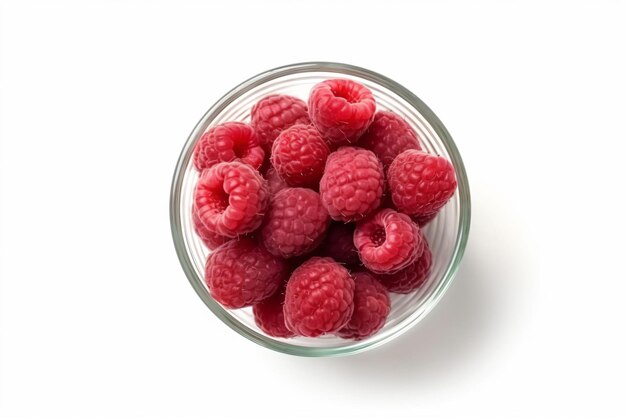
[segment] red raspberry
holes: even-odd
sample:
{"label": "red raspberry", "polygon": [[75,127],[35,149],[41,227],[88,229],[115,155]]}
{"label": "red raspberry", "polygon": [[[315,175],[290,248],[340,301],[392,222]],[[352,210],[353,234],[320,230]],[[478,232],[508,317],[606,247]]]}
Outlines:
{"label": "red raspberry", "polygon": [[285,261],[272,255],[250,238],[243,238],[239,240],[232,240],[219,247],[208,257],[205,270],[205,281],[213,298],[227,308],[240,308],[253,305],[271,296],[280,286],[287,276],[289,269]]}
{"label": "red raspberry", "polygon": [[435,213],[431,213],[423,215],[418,216],[414,216],[413,219],[420,227],[424,227],[425,226],[429,223],[437,216],[438,212],[433,212]]}
{"label": "red raspberry", "polygon": [[197,211],[194,206],[192,210],[192,220],[194,229],[196,233],[207,247],[212,250],[231,240],[233,238],[226,237],[212,232],[205,227],[200,220]]}
{"label": "red raspberry", "polygon": [[386,170],[398,154],[408,149],[413,149],[417,150],[421,149],[416,132],[404,119],[392,112],[388,111],[381,111],[375,114],[374,120],[367,130],[359,140],[358,145],[374,152],[383,165]]}
{"label": "red raspberry", "polygon": [[384,177],[383,166],[372,152],[364,149],[353,147],[342,147],[328,156],[324,174],[320,182],[320,191],[322,202],[333,219],[346,222],[360,220],[379,206],[384,187]]}
{"label": "red raspberry", "polygon": [[340,265],[330,258],[313,257],[304,263],[293,272],[287,284],[284,308],[285,321],[288,328],[298,335],[316,337],[326,333],[336,332],[348,323],[353,311],[354,282],[347,269]]}
{"label": "red raspberry", "polygon": [[228,162],[235,161],[245,163],[250,165],[257,170],[263,162],[265,154],[253,129],[246,124],[238,122],[228,122],[223,124],[215,126],[201,136],[194,150],[194,164],[197,170],[201,171],[214,165],[220,162]]}
{"label": "red raspberry", "polygon": [[330,152],[328,147],[316,129],[311,125],[295,125],[281,132],[273,144],[271,156],[272,165],[289,186],[316,187],[324,171],[326,160]]}
{"label": "red raspberry", "polygon": [[264,245],[270,253],[287,258],[298,256],[312,251],[323,239],[329,224],[328,214],[322,205],[318,193],[312,190],[303,188],[286,188],[277,193],[271,200],[269,209],[266,215],[266,219],[261,231],[261,238]]}
{"label": "red raspberry", "polygon": [[298,98],[286,95],[281,95],[274,94],[265,97],[255,104],[251,111],[251,125],[258,135],[260,143],[264,150],[269,154],[272,148],[272,144],[281,132],[287,128],[296,124],[310,124],[306,103]]}
{"label": "red raspberry", "polygon": [[394,205],[403,213],[420,216],[435,212],[443,206],[451,198],[455,191],[457,183],[453,166],[448,160],[442,157],[415,150],[408,150],[398,155],[389,168],[388,173],[388,181]]}
{"label": "red raspberry", "polygon": [[405,294],[409,293],[418,289],[426,282],[432,265],[432,255],[427,242],[424,238],[424,249],[422,254],[416,261],[405,268],[393,274],[385,275],[378,275],[377,277],[382,284],[391,292]]}
{"label": "red raspberry", "polygon": [[368,269],[375,273],[390,274],[403,268],[415,261],[423,249],[423,237],[419,228],[408,216],[390,209],[383,209],[371,217],[357,224],[354,236],[354,242],[362,262]]}
{"label": "red raspberry", "polygon": [[274,168],[269,168],[265,175],[266,180],[267,180],[271,196],[272,195],[277,194],[281,189],[287,188],[287,184],[285,182],[276,171]]}
{"label": "red raspberry", "polygon": [[317,84],[312,88],[308,102],[311,120],[327,142],[333,147],[355,143],[359,137],[367,128],[373,120],[376,108],[375,100],[370,90],[361,84],[347,79],[330,79]]}
{"label": "red raspberry", "polygon": [[257,326],[267,334],[274,337],[279,337],[286,338],[294,336],[294,333],[286,327],[283,309],[285,294],[285,290],[284,287],[275,292],[274,295],[258,303],[253,306],[253,313]]}
{"label": "red raspberry", "polygon": [[326,239],[319,247],[319,256],[330,257],[339,263],[349,266],[355,265],[359,263],[359,256],[353,241],[353,236],[355,228],[353,223],[346,224],[338,222],[332,222],[329,228]]}
{"label": "red raspberry", "polygon": [[228,237],[235,237],[252,231],[259,227],[262,221],[269,202],[269,190],[266,182],[257,171],[248,165],[237,162],[228,162],[215,165],[203,171],[197,184],[194,197],[194,203],[201,222],[212,232]]}
{"label": "red raspberry", "polygon": [[370,274],[366,272],[358,272],[353,274],[355,282],[354,303],[354,311],[348,324],[338,331],[337,335],[344,338],[360,340],[372,335],[382,328],[390,311],[390,300],[386,288]]}

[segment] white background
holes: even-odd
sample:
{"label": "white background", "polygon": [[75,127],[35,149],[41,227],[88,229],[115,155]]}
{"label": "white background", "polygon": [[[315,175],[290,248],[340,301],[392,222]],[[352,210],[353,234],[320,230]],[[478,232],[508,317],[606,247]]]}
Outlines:
{"label": "white background", "polygon": [[[626,131],[626,4],[622,1],[505,2],[293,1],[1,1],[0,26],[0,416],[203,416],[534,415],[625,415],[624,397],[626,308],[624,170]],[[466,164],[473,198],[471,238],[458,278],[442,302],[422,323],[389,345],[350,358],[306,359],[277,354],[245,340],[212,316],[188,284],[176,257],[170,235],[168,209],[170,181],[180,149],[196,121],[215,100],[240,81],[274,66],[309,60],[327,60],[358,64],[389,76],[415,92],[440,116],[457,142]]]}

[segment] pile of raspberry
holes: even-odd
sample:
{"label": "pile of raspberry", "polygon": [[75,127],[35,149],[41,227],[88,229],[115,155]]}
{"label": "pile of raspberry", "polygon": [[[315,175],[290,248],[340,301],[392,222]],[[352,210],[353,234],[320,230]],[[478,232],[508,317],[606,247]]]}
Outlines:
{"label": "pile of raspberry", "polygon": [[405,294],[418,290],[427,281],[431,266],[432,254],[421,228],[430,221],[454,194],[457,184],[453,165],[445,158],[422,151],[417,133],[407,122],[391,111],[377,110],[373,93],[362,84],[349,79],[330,79],[313,86],[307,103],[297,97],[269,94],[252,107],[250,123],[228,122],[213,127],[203,134],[194,149],[193,162],[200,175],[195,191],[192,217],[196,233],[212,251],[206,260],[205,281],[212,297],[224,307],[234,309],[252,306],[256,325],[270,336],[286,338],[296,336],[316,337],[327,334],[358,340],[371,336],[382,328],[390,312],[389,292]]}

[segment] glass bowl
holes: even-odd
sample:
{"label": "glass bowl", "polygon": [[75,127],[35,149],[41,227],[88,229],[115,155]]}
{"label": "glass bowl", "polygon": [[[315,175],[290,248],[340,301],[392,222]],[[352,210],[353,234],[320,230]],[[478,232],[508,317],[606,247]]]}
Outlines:
{"label": "glass bowl", "polygon": [[[436,115],[417,97],[406,88],[386,77],[366,69],[344,64],[324,62],[311,62],[284,66],[260,74],[240,84],[225,95],[206,112],[192,131],[183,148],[175,170],[171,192],[170,211],[171,228],[176,251],[186,276],[201,299],[214,314],[235,331],[258,344],[283,353],[304,356],[337,356],[357,353],[379,346],[402,334],[426,316],[438,302],[452,282],[462,257],[467,241],[470,223],[470,193],[464,165],[456,146],[446,129]],[[294,95],[306,100],[312,85],[329,78],[347,78],[356,80],[371,89],[377,102],[377,108],[390,110],[400,115],[418,132],[422,147],[429,152],[441,155],[449,159],[456,169],[458,188],[455,194],[438,215],[424,230],[433,254],[432,269],[428,281],[419,291],[406,295],[390,294],[392,309],[385,326],[375,335],[360,341],[348,340],[329,335],[318,338],[299,337],[288,339],[274,338],[266,335],[255,325],[251,308],[227,310],[211,298],[203,279],[205,259],[210,252],[194,233],[191,215],[194,188],[198,179],[192,160],[192,152],[197,141],[208,128],[227,121],[250,122],[250,108],[261,98],[273,93]]]}

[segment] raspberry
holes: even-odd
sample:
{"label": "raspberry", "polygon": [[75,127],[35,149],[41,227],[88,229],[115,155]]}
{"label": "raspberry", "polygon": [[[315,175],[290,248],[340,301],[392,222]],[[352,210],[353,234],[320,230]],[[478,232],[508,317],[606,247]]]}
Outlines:
{"label": "raspberry", "polygon": [[269,202],[269,190],[266,182],[257,171],[248,165],[238,162],[218,163],[203,171],[197,184],[194,197],[194,203],[200,220],[206,227],[210,231],[226,237],[233,237],[253,231],[260,226]]}
{"label": "raspberry", "polygon": [[243,238],[239,240],[232,240],[219,247],[208,257],[205,270],[205,281],[213,298],[225,307],[232,308],[240,308],[253,305],[271,296],[280,286],[285,279],[289,271],[288,266],[285,261],[272,255],[250,238]]}
{"label": "raspberry", "polygon": [[289,186],[313,187],[317,185],[324,171],[325,163],[330,151],[328,147],[316,129],[311,125],[295,125],[281,132],[273,144],[271,156],[272,165]]}
{"label": "raspberry", "polygon": [[353,311],[354,282],[347,269],[340,265],[330,258],[313,257],[304,263],[293,272],[287,284],[285,297],[284,312],[286,326],[298,335],[316,337],[326,333],[336,332],[348,323]]}
{"label": "raspberry", "polygon": [[384,187],[384,177],[383,166],[374,154],[370,151],[354,147],[342,147],[328,156],[324,174],[320,182],[320,191],[322,202],[333,219],[346,222],[360,220],[379,206]]}
{"label": "raspberry", "polygon": [[228,237],[222,236],[208,230],[200,220],[197,211],[194,206],[192,210],[192,220],[194,229],[196,233],[207,247],[213,250],[232,239]]}
{"label": "raspberry", "polygon": [[194,150],[194,164],[197,170],[201,171],[214,165],[220,162],[227,162],[236,161],[248,164],[257,170],[263,162],[265,154],[253,129],[246,124],[238,122],[228,122],[212,128],[201,136]]}
{"label": "raspberry", "polygon": [[374,120],[367,130],[359,140],[358,145],[374,152],[383,165],[386,170],[398,154],[408,149],[413,149],[417,150],[421,149],[416,132],[404,119],[392,112],[388,111],[381,111],[375,114]]}
{"label": "raspberry", "polygon": [[265,222],[261,230],[261,238],[265,246],[270,253],[287,258],[298,256],[312,251],[323,239],[329,223],[328,213],[321,204],[319,194],[313,190],[302,188],[286,188],[279,192],[272,198]]}
{"label": "raspberry", "polygon": [[431,213],[423,215],[418,216],[414,216],[413,219],[420,227],[424,227],[425,226],[429,223],[437,216],[438,212],[433,212],[435,213]]}
{"label": "raspberry", "polygon": [[265,177],[268,183],[270,194],[273,195],[277,193],[282,189],[287,188],[287,184],[285,182],[276,171],[274,168],[269,168],[266,173]]}
{"label": "raspberry", "polygon": [[426,282],[429,274],[432,263],[432,255],[427,242],[424,238],[424,249],[422,254],[416,261],[405,268],[393,274],[378,276],[379,281],[391,292],[405,294],[409,293],[418,289]]}
{"label": "raspberry", "polygon": [[266,96],[254,105],[251,111],[251,125],[259,137],[259,141],[264,150],[269,154],[271,150],[274,141],[283,130],[296,124],[310,124],[306,103],[298,98],[286,95],[275,95]]}
{"label": "raspberry", "polygon": [[319,256],[330,257],[339,263],[349,266],[355,265],[359,263],[358,253],[353,242],[353,236],[355,227],[352,223],[346,224],[337,222],[333,222],[330,226],[325,241],[319,246]]}
{"label": "raspberry", "polygon": [[285,296],[285,287],[283,286],[270,297],[258,303],[253,306],[253,313],[257,326],[267,334],[274,337],[288,338],[294,336],[294,333],[286,327],[285,322],[283,309]]}
{"label": "raspberry", "polygon": [[408,216],[390,209],[383,209],[357,225],[354,236],[354,242],[362,262],[370,271],[377,273],[388,274],[398,271],[415,261],[423,249],[423,237],[419,228]]}
{"label": "raspberry", "polygon": [[308,102],[310,119],[328,143],[333,147],[355,143],[360,135],[365,131],[373,120],[376,107],[374,98],[370,90],[361,84],[351,80],[343,79],[330,79],[317,84],[312,88]]}
{"label": "raspberry", "polygon": [[386,288],[370,274],[366,272],[358,272],[353,274],[355,282],[354,303],[354,310],[350,320],[347,325],[338,331],[337,335],[343,338],[359,340],[372,335],[382,328],[390,311],[390,300]]}
{"label": "raspberry", "polygon": [[443,206],[454,194],[457,184],[454,169],[451,163],[442,157],[415,150],[407,150],[398,155],[389,168],[388,173],[388,181],[394,205],[403,213],[420,216],[435,212]]}

